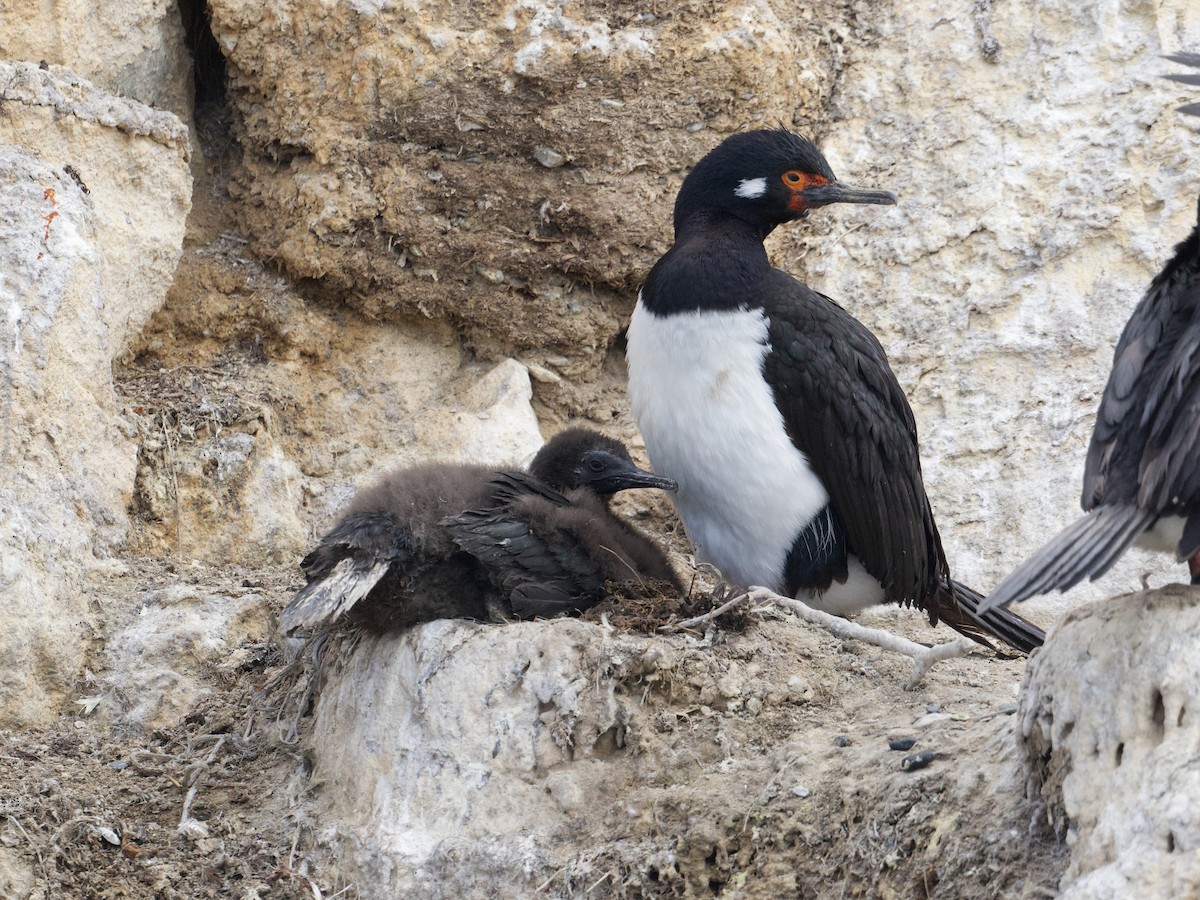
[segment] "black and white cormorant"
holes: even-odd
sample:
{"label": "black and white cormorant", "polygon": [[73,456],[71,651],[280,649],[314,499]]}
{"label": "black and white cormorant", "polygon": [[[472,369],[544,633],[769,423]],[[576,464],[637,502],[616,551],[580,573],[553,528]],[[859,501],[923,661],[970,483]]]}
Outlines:
{"label": "black and white cormorant", "polygon": [[[1200,584],[1200,206],[1198,202],[1197,224],[1150,286],[1127,323],[1115,349],[1113,366],[1100,403],[1086,461],[1081,504],[1085,513],[1004,578],[984,604],[985,609],[999,607],[1053,590],[1066,591],[1086,578],[1094,580],[1105,574],[1131,545],[1170,553],[1188,563],[1191,583]],[[1200,54],[1177,54],[1167,59],[1200,67]],[[1200,85],[1200,75],[1173,75],[1174,80]],[[1183,111],[1200,116],[1200,103],[1179,107]]]}
{"label": "black and white cormorant", "polygon": [[606,582],[658,580],[682,590],[677,576],[660,546],[609,511],[608,502],[617,491],[633,488],[675,489],[674,481],[636,468],[623,444],[588,428],[568,428],[555,436],[536,454],[527,471],[500,471],[480,465],[422,464],[393,472],[355,496],[340,520],[300,564],[309,581],[280,614],[280,628],[287,632],[331,622],[349,613],[355,623],[374,631],[396,629],[439,618],[499,619],[545,617],[586,609],[603,598]]}
{"label": "black and white cormorant", "polygon": [[805,217],[811,209],[834,203],[894,204],[890,192],[855,189],[839,182],[814,144],[782,128],[732,135],[702,159],[684,179],[674,209],[675,244],[653,267],[638,299],[628,331],[627,353],[631,402],[655,470],[679,482],[673,500],[700,558],[713,563],[729,581],[743,586],[760,585],[842,615],[883,601],[914,605],[984,643],[989,633],[1025,652],[1042,643],[1043,632],[1013,614],[975,615],[981,596],[952,580],[923,484],[914,416],[875,336],[837,304],[770,264],[762,241],[778,225]]}

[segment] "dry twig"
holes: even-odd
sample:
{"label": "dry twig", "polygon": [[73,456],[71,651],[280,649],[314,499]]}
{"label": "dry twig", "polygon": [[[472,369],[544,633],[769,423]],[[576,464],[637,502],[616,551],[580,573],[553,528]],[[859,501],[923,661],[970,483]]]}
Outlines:
{"label": "dry twig", "polygon": [[811,607],[801,601],[780,595],[766,588],[756,587],[740,593],[706,613],[683,621],[662,626],[659,630],[665,633],[684,631],[712,621],[740,606],[749,605],[761,608],[772,606],[788,610],[804,621],[822,628],[838,638],[866,643],[913,658],[913,674],[905,687],[906,691],[916,689],[935,662],[966,655],[975,645],[969,638],[963,638],[929,647],[909,640],[881,629],[869,628]]}
{"label": "dry twig", "polygon": [[813,608],[801,601],[779,595],[765,588],[755,587],[746,594],[748,602],[759,604],[769,603],[791,611],[804,621],[818,626],[839,638],[872,644],[890,652],[902,654],[913,659],[913,673],[905,687],[906,691],[916,689],[934,663],[947,659],[961,657],[974,648],[974,642],[966,637],[929,647],[911,641],[881,629],[869,628]]}
{"label": "dry twig", "polygon": [[190,816],[190,809],[197,793],[200,777],[212,764],[226,741],[227,735],[221,734],[218,738],[213,748],[204,760],[192,767],[188,779],[189,788],[182,807],[180,824],[177,829],[180,834],[190,838],[195,838],[207,836],[207,826],[204,822],[194,819]]}
{"label": "dry twig", "polygon": [[667,633],[694,628],[696,626],[704,623],[713,621],[722,615],[738,606],[753,601],[749,593],[739,593],[721,605],[704,614],[677,623],[673,623],[661,626],[660,630]]}

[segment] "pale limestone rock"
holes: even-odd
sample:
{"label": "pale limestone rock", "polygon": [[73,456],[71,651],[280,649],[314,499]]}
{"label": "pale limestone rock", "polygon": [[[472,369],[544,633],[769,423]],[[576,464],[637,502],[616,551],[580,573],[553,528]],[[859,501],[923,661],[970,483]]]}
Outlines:
{"label": "pale limestone rock", "polygon": [[[45,717],[82,665],[87,604],[79,583],[83,572],[122,545],[129,525],[126,512],[137,453],[129,424],[119,417],[112,388],[111,361],[161,301],[180,250],[190,194],[185,132],[174,117],[107,95],[86,84],[29,66],[0,63],[0,254],[0,515],[0,590],[7,599],[0,612],[0,723],[29,723]],[[88,187],[63,170],[72,165]]]}
{"label": "pale limestone rock", "polygon": [[[327,528],[357,488],[372,483],[389,470],[430,460],[488,463],[504,467],[524,465],[542,445],[527,368],[510,358],[489,370],[461,366],[457,351],[437,345],[416,346],[391,326],[382,325],[356,346],[348,347],[333,378],[313,377],[311,396],[322,412],[304,410],[290,428],[265,408],[247,404],[238,420],[209,434],[184,440],[153,430],[144,434],[137,483],[138,504],[165,544],[161,550],[214,565],[295,564],[309,548],[316,532]],[[379,390],[366,396],[342,373],[355,369]],[[228,384],[189,402],[224,408],[225,400],[216,391],[237,389]],[[329,431],[315,441],[306,437],[319,423]]]}
{"label": "pale limestone rock", "polygon": [[177,117],[110,94],[69,73],[23,63],[11,64],[0,61],[0,96],[5,114],[0,117],[0,142],[20,146],[60,171],[68,165],[77,175],[95,221],[91,233],[103,261],[105,294],[96,314],[110,332],[108,340],[114,358],[161,304],[180,255],[184,227],[191,201],[188,130]]}
{"label": "pale limestone rock", "polygon": [[470,390],[465,400],[472,411],[460,416],[456,435],[449,441],[451,447],[457,446],[456,458],[464,461],[490,463],[503,460],[526,462],[540,448],[542,441],[536,416],[531,406],[532,390],[528,369],[515,360],[507,359],[488,372]]}
{"label": "pale limestone rock", "polygon": [[129,611],[107,637],[104,652],[104,673],[100,678],[100,702],[95,713],[107,722],[147,729],[176,727],[199,702],[214,692],[214,671],[230,660],[232,651],[247,641],[265,641],[270,633],[269,607],[261,595],[250,588],[236,595],[215,590],[194,578],[187,582],[145,592],[127,607]]}
{"label": "pale limestone rock", "polygon": [[336,644],[315,713],[310,744],[315,761],[314,776],[329,818],[356,851],[349,869],[361,873],[358,883],[364,897],[387,897],[417,890],[430,897],[470,885],[476,874],[443,872],[434,858],[451,859],[455,849],[474,842],[490,867],[511,872],[543,869],[552,834],[586,801],[595,806],[606,768],[592,769],[586,762],[622,752],[625,729],[638,704],[614,692],[636,649],[625,640],[605,641],[596,625],[566,619],[542,623],[515,623],[500,627],[442,619],[394,636],[365,636],[350,652]]}
{"label": "pale limestone rock", "polygon": [[0,4],[0,59],[61,65],[112,94],[125,96],[150,106],[171,111],[187,122],[191,116],[192,70],[178,4],[169,0],[73,0],[51,3],[17,0]]}
{"label": "pale limestone rock", "polygon": [[[571,618],[491,626],[443,619],[394,636],[337,637],[327,646],[321,688],[305,744],[312,764],[313,815],[327,828],[322,838],[341,860],[338,877],[353,882],[363,898],[417,896],[522,898],[544,891],[557,898],[584,894],[589,885],[624,882],[636,895],[651,895],[665,883],[680,897],[726,885],[741,897],[819,896],[820,872],[797,865],[798,842],[862,859],[891,846],[894,858],[881,864],[876,886],[888,890],[909,878],[887,870],[955,873],[956,896],[1018,895],[1043,879],[1000,860],[1029,859],[1022,847],[1030,810],[1024,798],[1024,779],[1010,717],[947,715],[918,732],[923,747],[940,751],[940,761],[921,773],[907,773],[887,746],[887,735],[911,734],[928,700],[904,692],[899,663],[869,652],[862,658],[835,650],[830,659],[828,637],[791,621],[768,622],[716,645],[682,636],[638,635]],[[960,680],[982,662],[954,661],[961,668],[933,691],[944,699],[958,694],[957,710],[989,707],[966,699],[972,693]],[[784,673],[823,671],[817,697],[800,698],[778,688]],[[749,882],[730,877],[728,860],[740,847],[754,846],[755,866]],[[855,660],[854,672],[833,675],[837,656]],[[854,743],[838,745],[834,735],[854,733]]]}
{"label": "pale limestone rock", "polygon": [[284,454],[278,444],[269,444],[259,454],[246,487],[246,494],[251,501],[245,517],[248,555],[277,564],[291,564],[308,549],[305,542],[306,532],[300,516],[302,476],[298,465]]}
{"label": "pale limestone rock", "polygon": [[1200,727],[1195,698],[1200,697],[1200,673],[1195,662],[1200,641],[1200,588],[1173,585],[1160,590],[1118,597],[1077,610],[1058,625],[1051,641],[1029,662],[1021,698],[1021,732],[1034,780],[1044,802],[1050,824],[1065,831],[1072,855],[1059,896],[1085,900],[1125,897],[1182,897],[1200,894],[1200,822],[1196,815],[1196,799],[1200,794],[1200,760],[1196,756]]}
{"label": "pale limestone rock", "polygon": [[[434,460],[504,465],[525,464],[543,443],[536,415],[531,407],[532,393],[528,369],[516,360],[507,359],[490,368],[462,365],[457,354],[442,353],[438,370],[421,370],[422,358],[413,356],[404,345],[395,346],[393,337],[387,368],[400,376],[392,391],[377,398],[349,397],[344,432],[332,437],[338,447],[358,442],[357,450],[345,453],[350,457],[341,467],[343,473],[353,475],[360,485],[391,469]],[[384,341],[369,354],[352,352],[345,364],[380,365]],[[426,346],[422,357],[431,358],[438,348]],[[359,431],[367,432],[361,439],[354,435]],[[331,486],[341,493],[336,479]],[[390,432],[394,439],[390,445],[386,439]]]}
{"label": "pale limestone rock", "polygon": [[[872,7],[864,43],[847,52],[847,68],[820,143],[840,179],[897,191],[898,206],[822,209],[797,229],[781,229],[769,244],[775,258],[846,307],[878,335],[917,414],[926,482],[956,577],[984,591],[1079,513],[1079,494],[1087,443],[1120,331],[1152,278],[1193,225],[1200,186],[1200,135],[1174,108],[1190,91],[1162,77],[1179,67],[1162,59],[1163,53],[1200,48],[1200,5],[1184,0],[1155,5],[1097,7],[1065,0],[1021,0],[948,9],[943,3],[911,2]],[[1025,605],[1043,622],[1081,601],[1135,588],[1144,570],[1160,581],[1184,578],[1182,566],[1138,552],[1099,584]]]}
{"label": "pale limestone rock", "polygon": [[[422,397],[409,397],[400,421],[378,400],[362,412],[373,408],[379,418],[355,415],[347,424],[346,433],[333,436],[338,445],[354,442],[353,432],[390,429],[402,439],[389,445],[385,440],[360,445],[340,467],[361,487],[392,469],[433,460],[504,465],[525,464],[543,444],[538,422],[531,405],[532,391],[527,368],[510,358],[487,370],[473,366],[443,370],[437,378],[427,378]],[[327,478],[336,497],[346,499],[346,482]],[[405,360],[401,351],[395,361],[398,370]],[[420,372],[409,371],[408,378],[420,379]]]}
{"label": "pale limestone rock", "polygon": [[162,498],[161,515],[177,524],[177,553],[212,564],[292,564],[305,553],[306,530],[300,518],[302,475],[296,462],[286,457],[270,432],[263,428],[254,433],[231,431],[170,453],[165,467],[158,470],[156,479],[144,479],[140,488]]}

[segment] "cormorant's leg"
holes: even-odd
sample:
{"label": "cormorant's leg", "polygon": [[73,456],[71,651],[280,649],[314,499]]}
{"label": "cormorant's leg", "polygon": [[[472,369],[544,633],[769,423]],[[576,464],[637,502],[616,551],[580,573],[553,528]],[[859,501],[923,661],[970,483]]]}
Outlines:
{"label": "cormorant's leg", "polygon": [[1191,578],[1190,583],[1194,585],[1200,584],[1200,551],[1188,559],[1188,565]]}

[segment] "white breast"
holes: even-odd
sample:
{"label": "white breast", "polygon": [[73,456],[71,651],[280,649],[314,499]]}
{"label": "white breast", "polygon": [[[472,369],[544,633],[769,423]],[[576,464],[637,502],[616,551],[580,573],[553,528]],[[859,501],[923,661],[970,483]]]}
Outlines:
{"label": "white breast", "polygon": [[1183,535],[1183,531],[1187,520],[1184,516],[1166,515],[1159,518],[1154,525],[1135,540],[1135,545],[1146,550],[1175,554]]}
{"label": "white breast", "polygon": [[628,332],[627,358],[632,405],[654,469],[680,483],[674,502],[700,557],[716,566],[728,580],[744,586],[759,585],[782,591],[785,559],[799,530],[827,503],[828,495],[802,453],[791,443],[761,368],[767,351],[768,318],[762,311],[698,311],[659,317],[645,310],[639,296]]}

